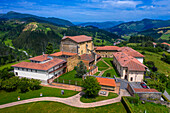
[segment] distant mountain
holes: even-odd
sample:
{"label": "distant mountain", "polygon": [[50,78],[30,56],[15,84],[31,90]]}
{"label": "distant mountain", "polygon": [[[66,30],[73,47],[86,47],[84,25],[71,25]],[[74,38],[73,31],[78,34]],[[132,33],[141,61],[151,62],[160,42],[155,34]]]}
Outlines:
{"label": "distant mountain", "polygon": [[107,21],[105,22],[89,22],[78,24],[78,26],[84,26],[82,27],[88,26],[92,26],[97,27],[101,29],[104,29],[113,27],[122,23],[124,22],[122,21]]}
{"label": "distant mountain", "polygon": [[16,12],[11,11],[5,14],[0,14],[0,18],[15,19],[30,18],[30,17],[33,18],[45,21],[55,24],[59,25],[68,26],[73,26],[74,24],[67,20],[57,18],[51,17],[45,18],[47,17],[42,17],[34,15],[28,14],[24,14]]}
{"label": "distant mountain", "polygon": [[170,26],[170,20],[158,20],[148,19],[144,19],[140,21],[134,21],[123,23],[113,27],[106,29],[109,31],[113,33],[115,33],[119,35],[130,34],[137,34],[137,33],[148,29],[155,28],[165,27]]}
{"label": "distant mountain", "polygon": [[155,39],[162,40],[167,41],[165,40],[170,40],[170,25],[169,27],[165,27],[157,28],[155,30],[155,28],[142,31],[137,34],[141,35],[150,36],[154,38]]}

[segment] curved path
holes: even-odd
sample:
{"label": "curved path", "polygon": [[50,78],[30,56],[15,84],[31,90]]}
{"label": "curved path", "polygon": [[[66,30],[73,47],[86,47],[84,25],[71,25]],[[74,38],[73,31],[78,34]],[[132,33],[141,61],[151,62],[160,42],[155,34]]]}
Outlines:
{"label": "curved path", "polygon": [[119,102],[120,102],[121,98],[121,95],[118,96],[118,97],[111,99],[109,99],[101,101],[90,103],[84,103],[80,101],[80,97],[81,97],[80,93],[77,94],[71,97],[66,98],[52,97],[45,97],[35,98],[24,100],[19,101],[5,104],[1,105],[0,104],[0,109],[3,108],[9,107],[22,104],[33,102],[44,101],[50,101],[59,102],[72,106],[82,108],[87,108],[101,106],[114,103]]}

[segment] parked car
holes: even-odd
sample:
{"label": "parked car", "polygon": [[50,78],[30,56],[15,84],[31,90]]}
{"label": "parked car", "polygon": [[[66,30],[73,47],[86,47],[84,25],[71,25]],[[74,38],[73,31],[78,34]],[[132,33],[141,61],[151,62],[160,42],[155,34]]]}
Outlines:
{"label": "parked car", "polygon": [[140,84],[143,88],[147,88],[147,85],[143,82],[140,83]]}

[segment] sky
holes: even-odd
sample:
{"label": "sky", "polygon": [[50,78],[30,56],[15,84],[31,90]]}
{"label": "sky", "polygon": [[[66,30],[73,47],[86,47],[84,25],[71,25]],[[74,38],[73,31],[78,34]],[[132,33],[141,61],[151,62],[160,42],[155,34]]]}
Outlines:
{"label": "sky", "polygon": [[46,17],[55,17],[68,20],[72,22],[94,22],[115,21],[134,21],[141,20],[145,18],[154,19],[159,19],[166,20],[170,19],[170,0],[0,0],[0,13],[6,13],[10,11],[15,11],[21,13],[25,13]]}

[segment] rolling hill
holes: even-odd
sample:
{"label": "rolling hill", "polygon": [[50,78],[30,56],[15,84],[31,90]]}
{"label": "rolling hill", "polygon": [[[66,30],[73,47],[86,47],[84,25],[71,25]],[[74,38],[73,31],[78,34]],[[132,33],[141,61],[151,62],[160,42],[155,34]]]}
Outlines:
{"label": "rolling hill", "polygon": [[1,42],[7,46],[10,46],[18,49],[25,50],[31,55],[36,56],[34,55],[39,55],[46,51],[46,47],[49,41],[50,42],[53,44],[53,48],[55,49],[59,49],[61,39],[65,33],[66,36],[67,35],[73,36],[76,35],[86,35],[91,36],[96,39],[95,45],[99,45],[112,44],[112,40],[120,37],[112,33],[97,28],[92,26],[85,27],[73,26],[68,27],[64,26],[58,26],[45,21],[42,22],[42,24],[38,18],[38,22],[36,21],[37,19],[29,17],[29,19],[27,18],[26,20],[22,21],[19,19],[7,19],[9,20],[0,19],[0,42]]}
{"label": "rolling hill", "polygon": [[120,24],[111,28],[108,28],[107,30],[113,33],[115,33],[119,35],[130,34],[137,34],[137,33],[148,29],[155,28],[166,27],[170,26],[170,20],[158,20],[148,19],[144,19],[140,21],[133,21]]}
{"label": "rolling hill", "polygon": [[124,22],[122,21],[108,21],[104,22],[88,22],[79,24],[76,26],[84,26],[82,27],[90,26],[99,27],[97,28],[103,29],[110,28],[120,24]]}
{"label": "rolling hill", "polygon": [[17,19],[30,18],[31,17],[32,18],[39,19],[39,20],[48,22],[54,24],[65,26],[73,26],[74,24],[67,20],[57,18],[51,17],[45,18],[47,17],[42,17],[34,15],[28,14],[24,14],[16,12],[11,11],[5,14],[0,14],[0,18],[13,19]]}

